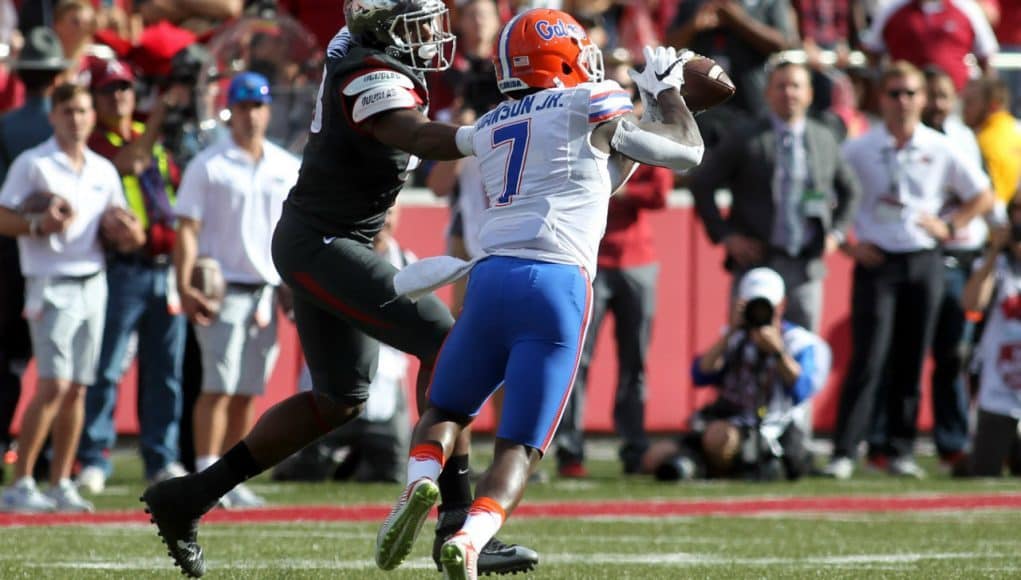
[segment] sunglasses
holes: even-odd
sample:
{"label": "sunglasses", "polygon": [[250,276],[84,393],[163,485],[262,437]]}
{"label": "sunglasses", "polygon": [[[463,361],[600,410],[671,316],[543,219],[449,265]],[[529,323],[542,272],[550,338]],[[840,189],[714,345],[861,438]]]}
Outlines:
{"label": "sunglasses", "polygon": [[913,97],[920,92],[919,90],[909,89],[894,89],[886,91],[886,95],[893,99],[898,99],[903,96]]}

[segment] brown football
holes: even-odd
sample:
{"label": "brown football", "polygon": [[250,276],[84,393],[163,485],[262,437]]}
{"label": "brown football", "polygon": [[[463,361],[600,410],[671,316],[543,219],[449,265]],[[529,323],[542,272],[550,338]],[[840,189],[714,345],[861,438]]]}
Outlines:
{"label": "brown football", "polygon": [[219,264],[215,259],[207,256],[200,256],[196,261],[192,270],[191,281],[191,286],[200,292],[210,303],[214,315],[218,312],[226,291],[226,283]]}
{"label": "brown football", "polygon": [[45,212],[52,204],[56,204],[58,211],[65,216],[69,216],[74,212],[69,202],[64,198],[51,192],[43,191],[39,191],[31,194],[23,200],[18,209],[19,213],[24,214],[39,214]]}
{"label": "brown football", "polygon": [[689,109],[693,112],[700,112],[721,104],[734,95],[735,91],[735,86],[726,71],[713,60],[704,56],[696,55],[684,66],[684,82],[681,93]]}

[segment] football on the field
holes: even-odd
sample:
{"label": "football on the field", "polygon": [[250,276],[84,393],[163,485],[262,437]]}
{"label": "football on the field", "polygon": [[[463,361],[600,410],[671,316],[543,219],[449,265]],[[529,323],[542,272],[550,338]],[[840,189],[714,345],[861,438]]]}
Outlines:
{"label": "football on the field", "polygon": [[700,55],[696,55],[684,64],[684,82],[681,93],[689,109],[693,112],[700,112],[721,104],[734,95],[735,91],[735,85],[723,68],[710,58]]}
{"label": "football on the field", "polygon": [[191,285],[209,301],[214,316],[218,311],[226,292],[226,283],[219,264],[215,259],[207,256],[200,256],[196,261],[192,270]]}
{"label": "football on the field", "polygon": [[69,202],[64,198],[51,192],[43,191],[39,191],[31,194],[23,200],[18,209],[19,213],[26,215],[45,213],[52,205],[55,205],[58,211],[65,216],[72,216],[73,210]]}

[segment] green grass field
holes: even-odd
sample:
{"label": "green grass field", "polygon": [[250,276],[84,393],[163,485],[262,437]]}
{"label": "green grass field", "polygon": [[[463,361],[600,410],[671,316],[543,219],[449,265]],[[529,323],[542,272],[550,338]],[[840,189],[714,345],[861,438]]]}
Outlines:
{"label": "green grass field", "polygon": [[[969,511],[785,513],[691,517],[512,518],[500,535],[506,541],[526,543],[541,552],[541,566],[528,578],[543,579],[812,578],[1021,578],[1021,509]],[[376,570],[372,558],[377,522],[291,522],[205,525],[199,534],[209,562],[208,578],[353,578],[378,579],[438,578],[429,559],[432,527],[428,525],[409,561],[393,573]],[[957,481],[934,475],[923,481],[898,480],[879,475],[865,475],[846,483],[811,478],[794,484],[722,482],[668,485],[647,478],[618,476],[616,461],[598,460],[590,463],[594,477],[583,482],[556,480],[530,487],[525,502],[715,499],[721,498],[949,494],[1019,492],[1017,479]],[[0,578],[180,578],[150,525],[89,525],[0,528]],[[262,476],[252,486],[274,505],[390,503],[399,491],[397,485],[321,484],[277,484]],[[95,498],[98,510],[138,509],[137,496],[141,490],[139,462],[130,454],[117,455],[117,472],[105,495]],[[931,458],[924,464],[935,474]]]}

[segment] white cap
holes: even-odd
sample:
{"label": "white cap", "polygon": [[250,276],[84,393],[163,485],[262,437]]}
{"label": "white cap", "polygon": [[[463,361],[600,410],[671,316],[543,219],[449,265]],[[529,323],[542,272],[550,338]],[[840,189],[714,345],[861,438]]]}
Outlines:
{"label": "white cap", "polygon": [[746,302],[756,298],[765,298],[775,307],[781,303],[785,296],[785,285],[780,275],[773,270],[765,267],[761,267],[750,270],[741,278],[738,289],[738,299]]}

